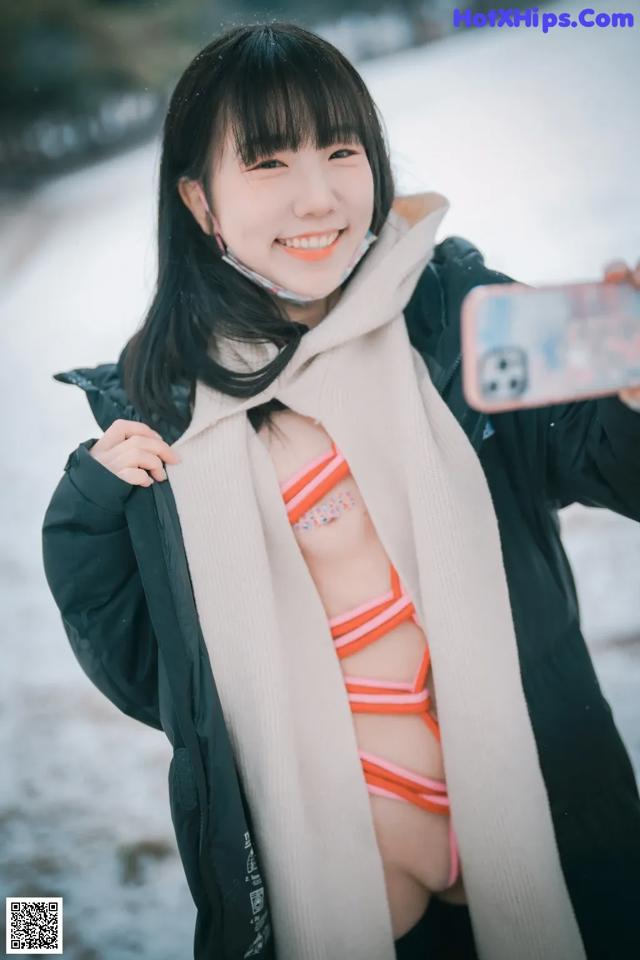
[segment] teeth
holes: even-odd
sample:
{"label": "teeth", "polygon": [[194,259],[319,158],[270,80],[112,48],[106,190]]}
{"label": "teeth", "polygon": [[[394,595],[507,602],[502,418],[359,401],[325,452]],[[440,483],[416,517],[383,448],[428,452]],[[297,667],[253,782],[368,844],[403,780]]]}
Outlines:
{"label": "teeth", "polygon": [[314,237],[303,238],[301,239],[283,240],[277,241],[284,245],[290,247],[306,249],[320,248],[328,246],[335,241],[339,234],[339,230],[330,234]]}

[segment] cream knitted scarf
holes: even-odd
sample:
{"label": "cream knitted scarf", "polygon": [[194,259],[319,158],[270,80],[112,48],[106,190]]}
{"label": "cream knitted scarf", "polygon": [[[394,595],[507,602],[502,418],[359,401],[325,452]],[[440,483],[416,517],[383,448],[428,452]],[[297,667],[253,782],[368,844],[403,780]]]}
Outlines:
{"label": "cream knitted scarf", "polygon": [[[248,401],[229,397],[198,383],[192,422],[176,443],[182,463],[166,466],[180,520],[198,613],[238,767],[252,814],[258,855],[265,874],[278,960],[393,960],[395,954],[384,877],[344,681],[320,598],[291,528],[268,450],[249,424],[246,410],[275,396],[293,410],[318,420],[344,453],[382,543],[413,600],[430,644],[448,790],[475,937],[482,960],[584,960],[585,953],[561,869],[549,805],[523,691],[496,516],[482,467],[462,428],[434,387],[421,357],[411,346],[402,312],[433,252],[435,233],[450,204],[441,194],[429,193],[397,200],[378,238],[338,303],[318,325],[307,332],[285,370],[271,386]],[[259,367],[278,351],[273,345],[235,345],[224,353]]]}

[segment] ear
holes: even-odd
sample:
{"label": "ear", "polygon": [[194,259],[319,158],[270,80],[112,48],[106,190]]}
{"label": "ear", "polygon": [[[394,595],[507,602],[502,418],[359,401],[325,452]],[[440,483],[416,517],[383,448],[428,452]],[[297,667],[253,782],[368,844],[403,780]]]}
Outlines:
{"label": "ear", "polygon": [[182,177],[178,183],[178,191],[182,200],[192,214],[204,233],[211,235],[219,229],[216,218],[210,213],[204,190],[198,181]]}

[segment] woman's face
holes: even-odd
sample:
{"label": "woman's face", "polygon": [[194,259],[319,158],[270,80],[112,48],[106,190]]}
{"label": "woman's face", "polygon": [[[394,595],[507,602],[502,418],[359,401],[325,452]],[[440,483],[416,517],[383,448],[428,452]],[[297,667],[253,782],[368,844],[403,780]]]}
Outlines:
{"label": "woman's face", "polygon": [[[279,151],[246,168],[228,140],[212,172],[213,215],[215,227],[232,252],[241,262],[270,279],[296,292],[322,300],[336,289],[348,264],[371,225],[374,202],[373,174],[364,149],[358,142],[338,142],[324,149],[307,146],[297,151]],[[304,237],[313,233],[323,242],[333,240],[325,249],[289,249],[281,241]],[[305,316],[302,307],[297,316]]]}

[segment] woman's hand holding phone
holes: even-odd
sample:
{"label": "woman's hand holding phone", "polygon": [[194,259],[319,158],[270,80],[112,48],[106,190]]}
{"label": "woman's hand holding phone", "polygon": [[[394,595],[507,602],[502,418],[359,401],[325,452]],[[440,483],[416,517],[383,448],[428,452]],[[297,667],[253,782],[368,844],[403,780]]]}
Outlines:
{"label": "woman's hand holding phone", "polygon": [[134,485],[149,486],[156,480],[160,481],[167,478],[162,462],[179,463],[180,459],[170,446],[162,438],[160,434],[142,422],[117,419],[108,428],[100,439],[89,450],[90,455],[97,461],[121,479]]}
{"label": "woman's hand holding phone", "polygon": [[[609,263],[604,269],[604,282],[613,283],[621,283],[630,282],[636,289],[640,290],[640,259],[633,272],[624,261],[616,260]],[[640,410],[640,387],[622,390],[618,394],[619,399],[634,410]]]}
{"label": "woman's hand holding phone", "polygon": [[471,408],[490,413],[575,402],[597,397],[614,396],[635,412],[640,410],[640,260],[633,271],[621,260],[610,262],[604,269],[604,281],[535,286],[515,282],[480,285],[471,289],[461,304],[462,384],[465,397]]}

